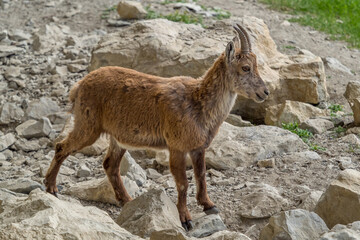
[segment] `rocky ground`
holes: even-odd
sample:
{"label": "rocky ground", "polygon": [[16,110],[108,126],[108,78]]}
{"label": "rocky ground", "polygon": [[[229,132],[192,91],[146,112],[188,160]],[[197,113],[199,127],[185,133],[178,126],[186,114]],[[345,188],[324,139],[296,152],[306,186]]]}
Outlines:
{"label": "rocky ground", "polygon": [[[276,126],[289,111],[291,117],[302,122],[304,127],[314,132],[310,147],[294,134],[280,128],[262,125],[250,127],[235,115],[225,123],[207,153],[207,179],[209,195],[221,211],[219,219],[209,219],[222,231],[222,220],[228,230],[242,233],[253,239],[272,239],[269,233],[260,233],[271,217],[284,210],[301,209],[317,212],[324,220],[329,228],[333,228],[331,217],[324,215],[318,202],[319,198],[345,169],[359,170],[360,141],[357,136],[359,130],[352,127],[358,123],[351,114],[352,110],[343,95],[349,82],[357,80],[360,73],[359,63],[360,50],[347,48],[345,43],[330,41],[327,35],[287,21],[291,16],[273,11],[256,1],[241,1],[198,0],[197,4],[208,8],[217,7],[230,11],[232,18],[220,21],[215,17],[205,18],[206,31],[199,26],[186,26],[162,21],[145,24],[134,21],[122,22],[113,8],[119,1],[41,1],[16,1],[0,0],[0,179],[1,197],[0,214],[7,214],[9,221],[1,222],[3,239],[17,239],[3,234],[11,221],[20,222],[12,212],[26,212],[26,206],[43,209],[51,205],[60,212],[72,207],[68,202],[88,206],[95,206],[107,212],[122,228],[101,212],[87,208],[83,212],[96,215],[88,222],[104,221],[98,227],[104,234],[97,237],[135,239],[134,234],[145,238],[149,232],[139,232],[134,223],[142,225],[130,216],[137,203],[125,210],[117,205],[102,168],[102,161],[107,144],[105,138],[67,159],[62,166],[58,179],[62,203],[47,197],[40,191],[33,191],[29,200],[26,195],[35,188],[42,188],[42,180],[54,153],[53,146],[71,127],[68,100],[68,92],[72,85],[88,73],[88,68],[93,69],[110,62],[164,76],[182,74],[190,62],[194,69],[188,71],[188,75],[195,75],[205,71],[232,37],[231,20],[242,20],[253,32],[256,52],[261,60],[261,70],[277,98],[269,99],[269,106],[276,105],[266,119],[264,106],[250,105],[256,119],[262,117]],[[123,162],[122,173],[126,187],[132,196],[145,196],[143,202],[159,201],[172,208],[171,202],[176,202],[176,188],[167,166],[166,153],[132,151]],[[196,188],[191,167],[187,173],[190,184],[188,193],[189,207],[194,219],[203,219],[202,210],[195,201]],[[287,90],[280,95],[279,84],[284,83],[288,84],[292,78],[311,78],[305,74],[316,71],[309,84],[316,82],[315,96],[306,93],[311,87],[305,88],[283,85]],[[172,12],[175,4],[162,4],[158,1],[147,1],[142,4],[155,11],[165,14]],[[309,102],[322,108],[335,104],[345,105],[343,111],[337,114],[321,109],[309,109],[296,101]],[[84,221],[86,214],[81,217],[77,218],[55,216],[57,225],[62,229],[72,228],[65,221]],[[255,31],[266,31],[263,22],[245,16],[254,16],[264,20],[278,49],[267,35]],[[289,66],[299,65],[305,75],[287,74]],[[172,214],[151,205],[143,208],[159,211],[158,215],[165,215],[163,222],[171,221],[165,217]],[[357,182],[357,173],[347,171],[341,179]],[[167,200],[163,194],[152,189],[164,189],[172,201]],[[351,223],[360,219],[355,216],[338,223]],[[49,230],[39,228],[33,237],[39,236]],[[304,91],[304,95],[295,99],[291,96],[298,91]],[[355,223],[347,231],[355,231],[359,229]],[[30,213],[22,215],[24,219],[34,217]],[[230,239],[246,239],[238,234]],[[141,54],[136,55],[138,45],[142,47]],[[290,214],[307,215],[302,212],[286,212]],[[326,233],[327,229],[323,225],[317,228]],[[247,105],[239,100],[236,107]],[[170,26],[166,31],[161,31],[161,26]],[[109,56],[107,46],[116,57]],[[317,119],[315,123],[307,122],[309,118]],[[174,219],[173,228],[182,231],[176,224]],[[162,39],[176,44],[163,44]],[[359,189],[351,189],[355,194],[360,194]],[[278,82],[272,82],[273,76],[277,76]],[[328,91],[328,98],[320,92]],[[85,235],[78,235],[79,239],[86,239]],[[105,234],[103,229],[114,229]],[[59,240],[66,235],[58,234]],[[326,68],[323,75],[322,62]],[[181,46],[182,52],[175,46]],[[19,204],[24,208],[15,208]],[[127,218],[134,221],[126,222]]]}

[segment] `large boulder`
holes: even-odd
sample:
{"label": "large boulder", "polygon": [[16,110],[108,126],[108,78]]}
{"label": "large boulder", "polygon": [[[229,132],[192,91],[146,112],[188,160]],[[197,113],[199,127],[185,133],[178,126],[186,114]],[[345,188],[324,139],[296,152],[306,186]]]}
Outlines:
{"label": "large boulder", "polygon": [[169,77],[183,75],[198,77],[204,74],[220,54],[224,52],[226,44],[234,37],[232,25],[234,21],[240,23],[247,28],[252,42],[253,51],[257,56],[260,74],[266,83],[271,93],[267,101],[261,104],[239,97],[232,111],[247,118],[256,118],[263,119],[265,108],[289,100],[299,101],[316,104],[327,99],[326,81],[323,64],[320,58],[312,55],[300,55],[289,57],[278,52],[275,44],[270,35],[269,30],[263,20],[247,16],[243,18],[219,21],[213,27],[206,30],[199,26],[191,24],[176,23],[163,19],[156,19],[137,22],[128,27],[122,29],[118,32],[105,35],[95,48],[92,54],[90,69],[91,71],[104,66],[120,66],[134,69],[139,71],[164,77]]}
{"label": "large boulder", "polygon": [[299,124],[311,118],[322,117],[328,115],[328,111],[326,110],[320,109],[306,103],[295,101],[288,101],[287,99],[284,103],[272,106],[266,109],[265,122],[266,124],[271,125],[280,126],[284,123],[291,123],[295,122]]}
{"label": "large boulder", "polygon": [[224,122],[221,126],[217,135],[206,152],[205,158],[208,165],[216,169],[227,169],[242,166],[248,166],[252,164],[256,161],[269,158],[286,153],[302,151],[308,148],[305,143],[296,135],[286,130],[276,127],[263,125],[259,126],[240,128]]}
{"label": "large boulder", "polygon": [[341,172],[338,176],[336,180],[332,182],[320,199],[316,206],[315,211],[326,223],[329,228],[331,228],[337,224],[346,224],[354,222],[360,220],[360,172],[350,169],[348,169]]}
{"label": "large boulder", "polygon": [[133,235],[116,224],[107,213],[95,207],[84,207],[80,204],[74,201],[70,202],[60,200],[52,195],[37,189],[32,191],[28,197],[24,197],[0,188],[0,239],[14,240],[21,239],[95,239],[106,239],[135,240],[140,238]]}
{"label": "large boulder", "polygon": [[344,94],[345,99],[346,98],[349,103],[349,104],[353,111],[354,115],[354,122],[356,126],[360,126],[360,82],[354,81],[350,82],[349,82],[347,86],[346,91]]}
{"label": "large boulder", "polygon": [[282,212],[276,215],[271,217],[268,224],[263,228],[260,234],[260,240],[272,240],[274,239],[289,240],[318,239],[323,233],[329,230],[323,220],[315,213],[300,209],[293,210]]}
{"label": "large boulder", "polygon": [[132,201],[125,204],[116,222],[123,228],[127,229],[130,232],[142,237],[149,237],[152,231],[159,231],[167,229],[175,229],[179,231],[183,231],[182,226],[181,228],[177,207],[165,193],[163,190],[152,189]]}
{"label": "large boulder", "polygon": [[[224,170],[234,168],[241,166],[249,166],[255,162],[261,160],[266,159],[287,153],[297,152],[302,151],[308,148],[306,144],[296,135],[286,130],[276,127],[263,125],[251,127],[244,127],[242,128],[234,126],[226,122],[224,122],[220,127],[218,133],[211,144],[206,151],[205,158],[207,166],[220,170]],[[156,155],[156,160],[160,165],[169,166],[169,155],[168,151],[159,151]],[[186,160],[187,166],[191,166],[191,159],[187,155]]]}

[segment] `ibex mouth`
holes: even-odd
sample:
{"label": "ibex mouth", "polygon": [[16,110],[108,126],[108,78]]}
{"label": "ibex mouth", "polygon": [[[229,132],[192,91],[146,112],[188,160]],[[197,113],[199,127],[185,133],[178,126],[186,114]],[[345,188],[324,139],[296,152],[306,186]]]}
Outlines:
{"label": "ibex mouth", "polygon": [[257,99],[259,102],[263,102],[266,98],[267,97],[263,97],[261,96],[257,93],[256,92]]}

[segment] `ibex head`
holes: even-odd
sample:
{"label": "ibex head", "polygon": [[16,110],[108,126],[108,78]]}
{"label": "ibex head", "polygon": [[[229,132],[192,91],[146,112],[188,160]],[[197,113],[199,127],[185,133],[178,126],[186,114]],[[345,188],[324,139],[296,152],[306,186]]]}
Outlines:
{"label": "ibex head", "polygon": [[264,82],[260,76],[258,71],[257,64],[256,55],[252,53],[251,44],[249,37],[245,29],[237,24],[233,26],[237,33],[237,35],[232,41],[228,43],[225,52],[226,61],[228,77],[231,82],[233,89],[236,93],[247,98],[252,99],[257,102],[262,102],[269,96],[269,92]]}

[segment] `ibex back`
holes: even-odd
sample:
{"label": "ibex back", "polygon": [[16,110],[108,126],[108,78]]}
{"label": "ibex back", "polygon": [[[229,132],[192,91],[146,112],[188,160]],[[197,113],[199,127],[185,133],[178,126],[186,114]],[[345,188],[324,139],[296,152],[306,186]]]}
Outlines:
{"label": "ibex back", "polygon": [[45,177],[46,190],[55,195],[58,191],[56,184],[56,177],[62,163],[68,155],[94,143],[103,132],[110,136],[110,145],[103,166],[116,194],[116,198],[124,204],[132,200],[124,187],[119,170],[121,159],[128,148],[138,148],[168,149],[170,153],[170,170],[174,177],[178,193],[178,201],[177,206],[182,226],[187,230],[192,228],[191,216],[186,206],[186,200],[188,184],[185,161],[186,154],[190,154],[193,164],[194,173],[197,185],[197,193],[196,198],[199,204],[203,206],[205,213],[210,214],[219,212],[207,195],[205,176],[206,172],[205,159],[205,150],[210,144],[217,132],[219,127],[228,115],[238,94],[259,102],[265,101],[269,93],[258,72],[256,59],[256,55],[251,52],[251,44],[247,32],[241,26],[235,25],[237,36],[227,44],[225,51],[216,61],[203,77],[196,79],[181,76],[170,78],[158,77],[119,67],[104,67],[92,72],[74,86],[70,93],[70,99],[73,104],[73,112],[75,119],[74,129],[70,133],[65,140],[57,144],[54,158]]}

